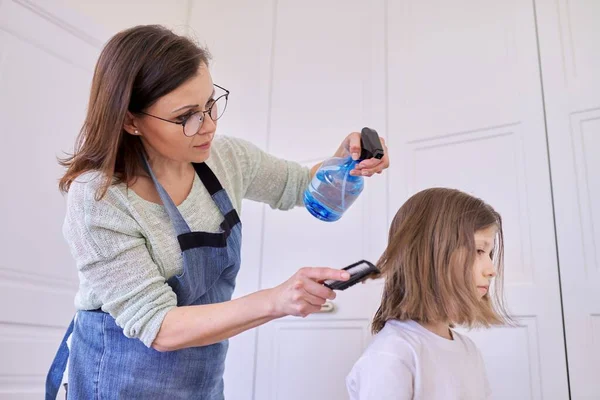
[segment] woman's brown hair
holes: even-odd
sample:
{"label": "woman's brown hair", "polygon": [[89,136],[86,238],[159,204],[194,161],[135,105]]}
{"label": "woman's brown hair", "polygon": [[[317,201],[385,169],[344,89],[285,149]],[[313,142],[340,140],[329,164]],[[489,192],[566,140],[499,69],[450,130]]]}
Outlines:
{"label": "woman's brown hair", "polygon": [[[386,281],[381,304],[373,320],[372,327],[373,334],[379,332],[388,320],[416,320],[424,323],[435,322],[447,322],[469,327],[498,325],[512,322],[503,305],[503,234],[501,217],[493,208],[481,200],[458,190],[441,188],[431,188],[415,194],[398,211],[390,228],[388,245],[377,264]],[[481,299],[476,292],[472,269],[476,254],[474,239],[475,232],[494,225],[498,231],[493,257],[497,272],[493,298],[488,295]]]}
{"label": "woman's brown hair", "polygon": [[113,36],[103,48],[95,68],[86,117],[76,142],[74,154],[58,161],[68,169],[59,182],[59,189],[64,192],[68,191],[72,182],[80,175],[89,171],[101,171],[106,180],[96,195],[97,199],[102,198],[111,184],[123,182],[130,183],[139,171],[143,146],[139,137],[126,133],[123,128],[127,112],[138,113],[148,108],[161,97],[169,93],[194,76],[202,63],[207,64],[210,57],[208,51],[199,47],[189,39],[158,25],[135,26]]}

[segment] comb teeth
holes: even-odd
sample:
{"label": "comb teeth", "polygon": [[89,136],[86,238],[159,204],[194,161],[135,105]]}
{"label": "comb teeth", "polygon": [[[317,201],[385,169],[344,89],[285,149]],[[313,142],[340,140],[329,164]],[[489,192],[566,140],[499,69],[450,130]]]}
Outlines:
{"label": "comb teeth", "polygon": [[[365,262],[358,262],[360,263],[353,264],[343,269],[349,273],[351,277],[350,279],[355,276],[362,273],[370,268],[370,265]],[[323,283],[327,285],[334,283],[335,282],[343,282],[341,281],[332,280],[328,280]]]}
{"label": "comb teeth", "polygon": [[346,281],[330,280],[326,280],[323,284],[333,290],[344,290],[354,285],[362,280],[366,277],[373,274],[378,274],[379,270],[371,263],[365,260],[362,260],[343,269],[344,270],[351,274],[350,275],[350,279]]}
{"label": "comb teeth", "polygon": [[350,267],[347,271],[348,272],[352,275],[368,269],[372,267],[371,266],[365,262],[361,262],[361,263],[357,265],[351,266]]}

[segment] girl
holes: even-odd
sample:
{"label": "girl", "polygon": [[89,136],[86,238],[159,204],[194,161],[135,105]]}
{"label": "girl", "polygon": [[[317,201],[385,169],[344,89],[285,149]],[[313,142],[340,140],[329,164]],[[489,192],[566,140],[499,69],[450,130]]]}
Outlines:
{"label": "girl", "polygon": [[[481,200],[459,191],[451,189],[433,188],[417,193],[402,206],[394,218],[389,234],[389,243],[378,264],[382,274],[386,280],[381,304],[373,320],[372,329],[375,337],[346,379],[347,388],[352,400],[423,399],[429,400],[444,399],[490,399],[490,390],[480,352],[471,340],[451,329],[456,325],[471,327],[500,325],[510,322],[502,304],[503,234],[500,214]],[[490,294],[490,283],[495,278],[494,302]]]}

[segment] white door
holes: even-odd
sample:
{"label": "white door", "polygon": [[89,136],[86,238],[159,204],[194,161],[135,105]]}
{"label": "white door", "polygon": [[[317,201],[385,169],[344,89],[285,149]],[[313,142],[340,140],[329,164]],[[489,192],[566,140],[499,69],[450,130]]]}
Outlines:
{"label": "white door", "polygon": [[[266,150],[267,138],[271,49],[271,37],[273,6],[270,0],[252,1],[230,0],[208,1],[192,1],[189,18],[190,22],[189,32],[192,37],[208,47],[213,57],[211,61],[211,72],[214,82],[231,90],[226,113],[219,121],[217,134],[241,137]],[[261,204],[249,201],[243,201],[241,217],[243,229],[242,266],[236,280],[235,298],[260,290],[260,268],[261,262],[263,214],[264,210]],[[236,400],[249,400],[253,398],[254,389],[257,330],[249,330],[231,339],[225,370],[225,398]]]}
{"label": "white door", "polygon": [[[215,80],[237,91],[219,132],[248,138],[275,154],[311,165],[329,156],[347,132],[371,125],[387,138],[393,155],[390,174],[369,179],[364,193],[340,222],[329,224],[315,220],[303,208],[285,214],[249,204],[244,206],[244,263],[236,295],[279,284],[304,264],[342,267],[361,258],[376,260],[386,243],[387,222],[404,200],[420,188],[436,185],[454,186],[478,194],[502,212],[506,224],[508,301],[523,327],[471,334],[481,344],[497,399],[563,399],[568,397],[541,90],[533,5],[524,1],[467,1],[444,2],[340,0],[304,2],[265,0],[248,5],[232,0],[217,3],[191,2],[191,30],[210,45],[215,57]],[[0,0],[0,117],[4,124],[0,166],[4,183],[0,202],[3,260],[0,264],[0,398],[39,398],[49,363],[70,317],[77,277],[60,231],[65,205],[54,184],[62,171],[54,158],[70,148],[83,118],[92,70],[104,36],[78,17],[48,2]],[[560,42],[567,59],[564,75],[568,85],[546,88],[548,106],[560,112],[548,116],[556,201],[567,210],[556,212],[562,262],[575,272],[562,271],[568,315],[569,358],[579,371],[571,376],[581,392],[580,398],[594,398],[597,388],[592,380],[600,358],[597,295],[581,289],[598,288],[599,260],[589,250],[598,236],[592,203],[598,197],[597,164],[587,153],[597,147],[598,81],[591,76],[599,61],[592,46],[594,15],[589,3],[559,1],[560,18],[572,23],[560,25],[563,41],[541,41],[545,74],[564,74],[553,60]],[[331,313],[277,321],[233,339],[226,377],[229,397],[237,399],[345,399],[344,377],[369,340],[368,325],[379,299],[380,283],[368,283],[339,294]],[[541,37],[553,38],[559,31],[556,10],[549,1],[538,0]],[[557,174],[556,169],[571,169],[577,183]],[[567,158],[562,158],[562,148],[571,149]],[[575,134],[563,136],[572,124]],[[595,359],[584,352],[592,347]]]}
{"label": "white door", "polygon": [[[349,133],[368,125],[385,135],[385,52],[384,1],[345,0],[317,1],[302,1],[276,1],[272,22],[272,56],[269,81],[270,98],[267,146],[269,151],[279,156],[300,161],[309,167],[331,156],[343,138]],[[265,325],[258,330],[256,384],[254,398],[263,400],[342,399],[347,398],[344,378],[368,342],[370,320],[377,307],[380,295],[380,283],[356,286],[338,294],[333,311],[305,318],[285,318]],[[365,191],[340,221],[333,223],[320,222],[302,208],[285,213],[267,210],[264,217],[262,261],[260,265],[261,286],[265,288],[274,286],[284,281],[301,266],[324,266],[342,268],[363,258],[375,261],[385,245],[387,225],[385,175],[367,179]]]}
{"label": "white door", "polygon": [[537,5],[540,34],[540,45],[553,187],[561,278],[562,283],[568,358],[572,400],[600,399],[600,282],[600,74],[600,2],[580,0],[537,0]]}
{"label": "white door", "polygon": [[516,329],[503,328],[469,334],[481,346],[496,399],[568,399],[568,389],[554,229],[541,82],[537,48],[534,8],[530,0],[456,0],[455,1],[389,1],[388,15],[389,143],[394,152],[390,191],[390,213],[394,212],[408,196],[426,187],[447,186],[461,189],[483,198],[500,212],[504,220],[506,252],[506,295],[509,307],[522,325]]}
{"label": "white door", "polygon": [[55,158],[70,150],[83,120],[93,68],[102,42],[94,37],[97,32],[90,33],[90,26],[82,24],[77,16],[47,1],[24,1],[0,0],[0,117],[1,125],[0,166],[2,185],[0,200],[0,239],[2,256],[0,266],[0,399],[37,399],[43,396],[45,376],[66,328],[74,314],[73,300],[77,285],[76,270],[61,232],[65,203],[57,188],[57,181],[62,171]]}
{"label": "white door", "polygon": [[[243,292],[278,285],[303,265],[344,266],[361,258],[376,259],[386,244],[387,223],[407,196],[424,187],[439,185],[458,187],[485,198],[503,214],[506,227],[508,300],[522,327],[471,333],[484,352],[496,399],[566,399],[568,392],[542,98],[533,5],[528,2],[461,1],[447,2],[352,1],[304,2],[264,0],[249,6],[235,0],[208,6],[195,1],[191,19],[191,30],[215,52],[214,73],[217,80],[235,82],[240,103],[220,125],[220,132],[250,138],[274,154],[311,165],[329,156],[345,132],[367,125],[376,129],[389,141],[393,166],[387,175],[368,180],[366,191],[342,220],[333,224],[316,221],[303,208],[289,212],[246,210],[242,217],[250,220],[251,248],[245,244]],[[368,324],[379,300],[380,284],[372,283],[342,292],[334,302],[334,312],[275,321],[232,341],[226,377],[227,392],[237,399],[345,399],[344,377],[369,340]],[[241,37],[230,32],[231,25],[246,33]],[[257,346],[254,353],[246,347],[254,340]]]}

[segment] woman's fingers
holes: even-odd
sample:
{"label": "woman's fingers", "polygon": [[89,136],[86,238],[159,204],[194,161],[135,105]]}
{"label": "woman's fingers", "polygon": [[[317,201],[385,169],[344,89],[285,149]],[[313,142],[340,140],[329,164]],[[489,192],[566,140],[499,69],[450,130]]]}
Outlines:
{"label": "woman's fingers", "polygon": [[305,317],[311,313],[319,311],[321,306],[328,299],[334,299],[336,296],[334,291],[320,283],[326,280],[337,280],[346,281],[350,276],[347,271],[323,267],[305,267],[296,272],[290,279],[273,289],[273,305],[277,315],[281,316],[286,315],[292,315]]}
{"label": "woman's fingers", "polygon": [[383,170],[387,169],[390,166],[388,150],[384,139],[380,138],[382,145],[384,149],[384,156],[380,159],[373,158],[361,161],[351,173],[352,175],[357,176],[365,176],[369,177],[376,173],[381,174]]}
{"label": "woman's fingers", "polygon": [[303,277],[305,277],[317,282],[328,280],[346,280],[350,278],[350,276],[348,272],[342,270],[329,268],[325,267],[305,267],[301,269],[296,273]]}
{"label": "woman's fingers", "polygon": [[332,300],[335,299],[336,295],[334,291],[320,283],[318,283],[312,280],[306,280],[304,288],[309,295],[317,297],[324,300],[328,299]]}

